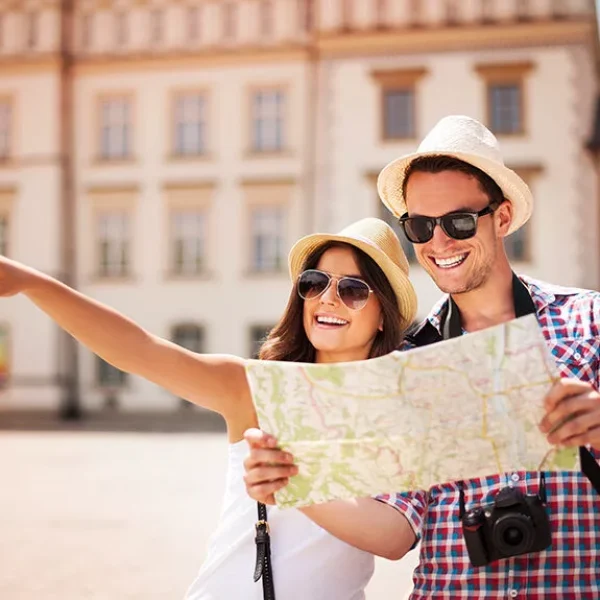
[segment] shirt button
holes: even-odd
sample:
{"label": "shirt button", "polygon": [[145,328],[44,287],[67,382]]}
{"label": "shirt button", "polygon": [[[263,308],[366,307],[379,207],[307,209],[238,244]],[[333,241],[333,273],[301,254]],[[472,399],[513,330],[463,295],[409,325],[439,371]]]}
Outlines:
{"label": "shirt button", "polygon": [[578,352],[577,351],[574,355],[575,360],[580,360],[582,357],[580,353]]}
{"label": "shirt button", "polygon": [[518,594],[517,590],[513,589],[511,589],[509,593],[509,596],[512,598],[516,598]]}
{"label": "shirt button", "polygon": [[519,477],[518,473],[513,473],[511,476],[511,480],[514,482],[518,482],[520,478]]}

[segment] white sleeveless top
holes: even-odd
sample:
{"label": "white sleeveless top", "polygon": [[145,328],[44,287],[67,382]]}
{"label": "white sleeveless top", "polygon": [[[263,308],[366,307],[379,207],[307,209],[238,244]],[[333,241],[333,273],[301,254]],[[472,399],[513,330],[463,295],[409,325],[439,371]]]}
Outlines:
{"label": "white sleeveless top", "polygon": [[[365,600],[364,590],[374,571],[374,555],[353,547],[335,538],[296,509],[284,509],[268,506],[268,520],[270,525],[273,578],[277,600]],[[257,503],[248,497],[243,480],[243,461],[248,453],[247,443],[243,440],[229,445],[228,469],[224,501],[219,524],[208,545],[207,556],[196,579],[187,592],[186,600],[263,600],[262,581],[252,582],[257,549],[254,540],[257,515]]]}

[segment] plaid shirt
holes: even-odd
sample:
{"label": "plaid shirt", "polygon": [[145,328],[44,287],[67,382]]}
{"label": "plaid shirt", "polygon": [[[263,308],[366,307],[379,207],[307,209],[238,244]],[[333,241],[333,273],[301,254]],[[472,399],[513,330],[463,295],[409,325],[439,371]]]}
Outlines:
{"label": "plaid shirt", "polygon": [[[525,598],[529,600],[588,599],[600,598],[600,497],[585,476],[577,472],[546,472],[547,506],[552,532],[552,545],[544,551],[496,561],[484,567],[472,567],[464,542],[459,515],[459,491],[457,483],[447,483],[425,490],[377,498],[392,505],[406,516],[421,542],[420,559],[413,576],[414,588],[410,600],[431,599],[481,598],[492,599]],[[538,320],[563,376],[580,378],[600,389],[600,293],[584,290],[560,287],[520,277],[528,288],[535,306]],[[463,481],[467,508],[490,502],[499,490],[508,485],[517,487],[526,493],[537,494],[539,486],[539,474],[534,472],[515,472]],[[441,318],[447,300],[442,300],[433,310],[428,319],[439,331]],[[596,458],[600,459],[600,452],[593,450]]]}

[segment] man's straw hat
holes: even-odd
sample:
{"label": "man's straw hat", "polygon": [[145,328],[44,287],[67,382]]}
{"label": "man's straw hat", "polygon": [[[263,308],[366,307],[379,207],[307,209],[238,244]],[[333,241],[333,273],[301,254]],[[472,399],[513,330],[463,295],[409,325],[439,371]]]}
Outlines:
{"label": "man's straw hat", "polygon": [[402,319],[402,326],[405,330],[415,319],[417,307],[417,300],[415,291],[408,277],[409,267],[408,262],[397,236],[387,223],[377,218],[366,218],[353,223],[336,234],[319,233],[306,236],[297,241],[290,251],[288,261],[291,278],[295,282],[302,271],[308,257],[318,248],[328,242],[342,242],[358,248],[373,259],[387,277],[396,296]]}
{"label": "man's straw hat", "polygon": [[467,116],[447,116],[439,121],[423,140],[415,153],[403,156],[389,163],[379,174],[377,185],[380,198],[389,210],[399,218],[408,211],[403,192],[403,186],[406,170],[412,161],[423,156],[448,156],[457,158],[478,168],[492,178],[501,189],[506,199],[511,202],[513,215],[508,234],[515,231],[527,222],[532,212],[533,199],[529,187],[515,172],[505,166],[496,137],[483,124]]}

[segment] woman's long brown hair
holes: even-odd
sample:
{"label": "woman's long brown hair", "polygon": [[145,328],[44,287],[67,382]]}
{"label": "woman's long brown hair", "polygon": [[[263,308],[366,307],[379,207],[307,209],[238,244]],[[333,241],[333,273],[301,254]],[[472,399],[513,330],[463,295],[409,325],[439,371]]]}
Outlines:
{"label": "woman's long brown hair", "polygon": [[[343,247],[351,249],[358,263],[361,276],[373,290],[379,300],[383,315],[383,331],[378,331],[368,357],[373,358],[387,354],[398,348],[404,333],[401,327],[402,320],[395,294],[386,276],[374,260],[369,256],[352,245],[338,242],[329,242],[316,249],[306,260],[302,270],[315,268],[323,254],[332,247]],[[303,321],[303,301],[297,293],[297,282],[294,283],[284,314],[278,323],[269,333],[259,352],[259,359],[311,363],[315,362],[316,353],[305,332]]]}

